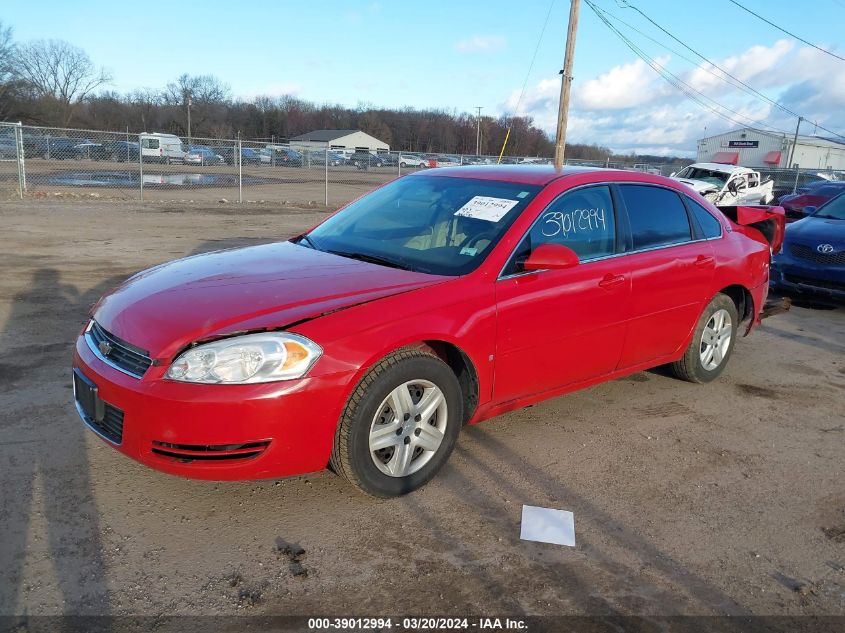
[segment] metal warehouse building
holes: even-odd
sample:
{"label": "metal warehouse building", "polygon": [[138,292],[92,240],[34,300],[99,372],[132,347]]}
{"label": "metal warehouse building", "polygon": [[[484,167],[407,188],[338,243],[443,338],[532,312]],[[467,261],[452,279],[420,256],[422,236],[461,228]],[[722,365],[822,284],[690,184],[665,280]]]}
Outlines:
{"label": "metal warehouse building", "polygon": [[705,138],[699,140],[697,150],[697,162],[714,162],[760,168],[767,167],[791,167],[797,163],[803,169],[824,169],[845,170],[845,140],[834,140],[813,136],[798,135],[794,155],[791,157],[794,136],[759,130],[752,128],[742,128],[737,130]]}
{"label": "metal warehouse building", "polygon": [[290,144],[305,149],[347,149],[385,152],[389,151],[389,145],[374,137],[359,130],[316,130],[290,139]]}

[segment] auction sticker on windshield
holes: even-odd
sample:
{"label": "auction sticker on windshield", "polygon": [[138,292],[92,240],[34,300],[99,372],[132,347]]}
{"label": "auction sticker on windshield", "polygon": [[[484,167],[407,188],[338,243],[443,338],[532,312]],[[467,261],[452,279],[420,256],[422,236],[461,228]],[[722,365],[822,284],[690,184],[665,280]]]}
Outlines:
{"label": "auction sticker on windshield", "polygon": [[520,202],[515,200],[484,196],[475,196],[453,214],[456,216],[478,219],[494,222],[498,222],[503,217],[515,206]]}

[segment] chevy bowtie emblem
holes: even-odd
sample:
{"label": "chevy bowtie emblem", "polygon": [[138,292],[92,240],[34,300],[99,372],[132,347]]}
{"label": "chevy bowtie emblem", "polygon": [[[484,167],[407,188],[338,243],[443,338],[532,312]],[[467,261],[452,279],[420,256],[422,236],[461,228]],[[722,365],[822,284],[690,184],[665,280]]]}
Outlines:
{"label": "chevy bowtie emblem", "polygon": [[100,341],[98,344],[98,348],[102,355],[107,357],[111,352],[113,348],[109,342],[105,341]]}
{"label": "chevy bowtie emblem", "polygon": [[830,244],[821,244],[817,246],[817,251],[821,253],[826,254],[832,253],[834,249],[832,245]]}

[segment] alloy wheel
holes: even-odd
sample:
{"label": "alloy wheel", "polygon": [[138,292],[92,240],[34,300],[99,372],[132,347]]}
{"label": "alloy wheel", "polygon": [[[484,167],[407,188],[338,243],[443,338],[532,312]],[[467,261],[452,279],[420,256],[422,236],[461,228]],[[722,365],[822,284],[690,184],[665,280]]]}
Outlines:
{"label": "alloy wheel", "polygon": [[701,335],[700,348],[700,357],[703,368],[708,371],[713,371],[721,364],[726,355],[732,339],[732,323],[730,314],[724,309],[719,309],[711,315]]}

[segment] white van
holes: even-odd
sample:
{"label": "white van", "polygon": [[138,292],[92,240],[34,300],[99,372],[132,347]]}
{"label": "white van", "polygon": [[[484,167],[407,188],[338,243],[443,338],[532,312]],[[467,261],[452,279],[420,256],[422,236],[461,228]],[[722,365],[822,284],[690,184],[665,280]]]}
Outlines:
{"label": "white van", "polygon": [[140,135],[140,139],[141,153],[144,161],[155,162],[160,162],[169,164],[173,162],[183,162],[186,152],[181,140],[176,135],[160,133],[145,133]]}

